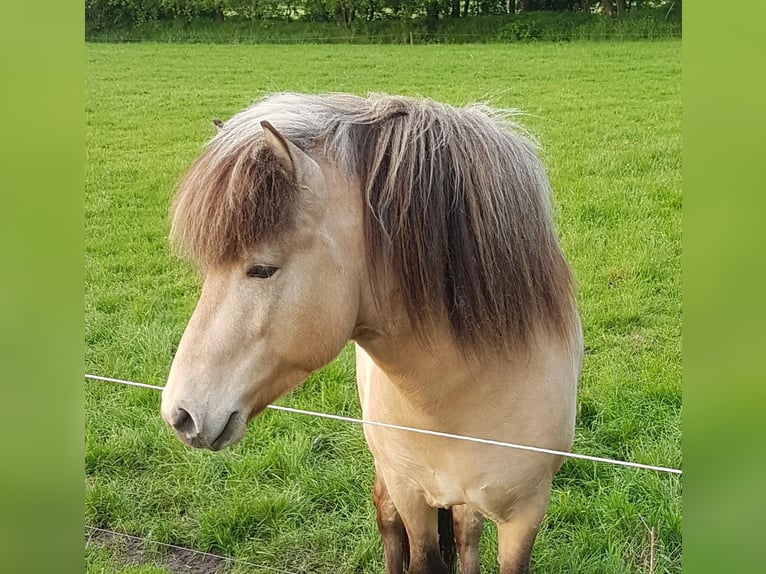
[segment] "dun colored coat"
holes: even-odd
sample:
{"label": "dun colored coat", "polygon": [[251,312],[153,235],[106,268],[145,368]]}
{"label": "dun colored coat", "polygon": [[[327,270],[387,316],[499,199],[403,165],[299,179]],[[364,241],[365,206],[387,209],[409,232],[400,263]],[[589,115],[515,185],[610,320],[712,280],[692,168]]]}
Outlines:
{"label": "dun colored coat", "polygon": [[[484,106],[456,108],[429,100],[383,95],[363,97],[339,94],[317,96],[286,93],[268,96],[224,123],[182,180],[173,202],[171,238],[181,253],[196,263],[204,279],[201,297],[179,345],[163,395],[162,416],[188,445],[219,450],[241,439],[249,420],[335,357],[350,339],[356,343],[358,387],[365,419],[568,451],[573,441],[576,390],[582,356],[582,335],[573,295],[573,281],[552,227],[549,183],[531,141],[520,134],[508,115]],[[375,460],[374,500],[389,573],[442,573],[450,570],[456,544],[462,573],[478,573],[478,542],[484,517],[498,523],[498,558],[503,574],[528,572],[531,547],[547,507],[552,477],[563,461],[556,456],[367,426],[364,433]]]}

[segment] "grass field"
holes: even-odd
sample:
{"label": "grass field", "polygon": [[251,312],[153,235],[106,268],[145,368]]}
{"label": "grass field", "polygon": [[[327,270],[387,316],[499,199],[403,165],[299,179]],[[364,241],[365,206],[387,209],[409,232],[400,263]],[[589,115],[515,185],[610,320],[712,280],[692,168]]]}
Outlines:
{"label": "grass field", "polygon": [[[161,385],[199,291],[195,271],[171,257],[167,245],[167,208],[176,181],[212,132],[212,117],[225,119],[265,92],[278,91],[381,91],[427,96],[457,104],[480,100],[527,111],[524,122],[541,140],[557,200],[557,223],[564,249],[577,277],[587,350],[580,387],[575,452],[677,467],[681,465],[681,250],[681,42],[659,42],[433,46],[335,46],[88,45],[86,51],[86,372]],[[343,573],[383,572],[383,560],[371,503],[372,465],[359,426],[268,411],[253,423],[241,444],[218,454],[183,447],[159,418],[159,392],[86,381],[86,524],[226,556],[290,572]],[[681,483],[675,476],[570,459],[556,477],[550,506],[532,557],[536,573],[620,573],[651,572],[664,573],[681,571]],[[87,572],[148,572],[214,571],[200,562],[190,570],[171,565],[168,553],[150,543],[134,544],[85,531]],[[357,417],[360,413],[353,377],[353,353],[349,350],[280,403]],[[494,528],[487,527],[481,544],[485,571],[496,572]],[[239,564],[219,571],[267,573],[271,570]]]}

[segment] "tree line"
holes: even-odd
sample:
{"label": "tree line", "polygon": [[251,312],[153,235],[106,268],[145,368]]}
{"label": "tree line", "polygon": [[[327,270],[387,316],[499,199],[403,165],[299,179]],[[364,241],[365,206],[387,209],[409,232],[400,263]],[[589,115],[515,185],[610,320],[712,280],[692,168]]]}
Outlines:
{"label": "tree line", "polygon": [[626,12],[648,8],[663,8],[680,12],[681,0],[85,0],[86,24],[98,24],[102,27],[127,27],[154,21],[183,20],[187,21],[204,20],[214,21],[235,20],[297,20],[309,22],[335,22],[347,26],[360,20],[369,22],[384,19],[412,19],[423,18],[431,21],[448,18],[454,19],[475,16],[521,14],[539,11],[599,14],[618,20]]}

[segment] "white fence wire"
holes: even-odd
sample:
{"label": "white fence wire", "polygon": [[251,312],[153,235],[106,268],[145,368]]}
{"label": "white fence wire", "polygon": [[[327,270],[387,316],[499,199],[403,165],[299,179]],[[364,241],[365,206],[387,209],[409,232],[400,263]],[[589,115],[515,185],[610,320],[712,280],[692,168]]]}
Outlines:
{"label": "white fence wire", "polygon": [[[432,430],[415,428],[377,421],[366,420],[340,415],[317,412],[277,405],[270,405],[266,408],[290,413],[346,422],[356,424],[375,426],[403,431],[483,444],[536,452],[621,466],[681,475],[681,469],[653,465],[557,450],[540,447],[493,440],[441,432]],[[84,374],[86,379],[113,383],[161,391],[163,387],[119,379],[89,374]]]}

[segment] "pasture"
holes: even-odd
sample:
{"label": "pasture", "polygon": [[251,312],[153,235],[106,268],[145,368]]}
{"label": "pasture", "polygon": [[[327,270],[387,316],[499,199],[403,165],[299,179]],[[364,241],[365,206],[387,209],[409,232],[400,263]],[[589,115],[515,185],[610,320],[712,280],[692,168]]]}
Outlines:
{"label": "pasture", "polygon": [[[338,46],[87,45],[86,53],[86,372],[163,385],[173,353],[200,291],[195,271],[172,256],[167,246],[168,206],[176,182],[213,132],[212,118],[226,119],[266,92],[380,91],[425,96],[455,104],[479,100],[526,111],[521,122],[539,138],[555,194],[557,228],[576,279],[587,349],[579,393],[575,452],[674,467],[681,467],[681,98],[681,42],[663,42],[432,46]],[[181,444],[159,418],[159,392],[86,381],[86,525],[228,556],[288,572],[347,573],[383,572],[383,559],[371,501],[372,463],[359,426],[270,411],[253,421],[244,441],[221,453],[193,450]],[[654,572],[681,572],[681,483],[675,476],[569,459],[555,479],[550,506],[533,551],[533,567],[537,573],[649,573],[652,554]],[[360,413],[353,371],[353,351],[349,348],[280,404],[358,417]],[[136,546],[93,536],[85,547],[88,572],[163,572],[161,548],[148,544]],[[494,528],[487,526],[481,548],[485,572],[496,572]],[[244,565],[230,565],[224,572],[269,572]]]}

